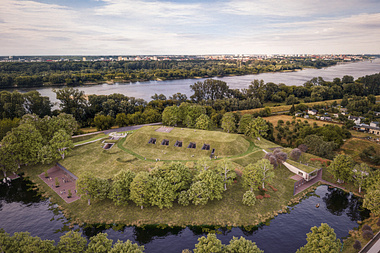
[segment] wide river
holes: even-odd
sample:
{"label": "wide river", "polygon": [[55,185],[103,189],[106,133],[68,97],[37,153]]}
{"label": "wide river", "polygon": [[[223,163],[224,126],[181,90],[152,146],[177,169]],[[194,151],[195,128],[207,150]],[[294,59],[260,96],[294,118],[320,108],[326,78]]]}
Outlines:
{"label": "wide river", "polygon": [[[264,80],[265,83],[272,82],[277,84],[282,83],[289,85],[301,85],[315,77],[322,77],[327,81],[331,81],[336,77],[341,78],[345,75],[350,75],[356,78],[380,72],[380,57],[372,61],[366,61],[351,63],[339,64],[328,68],[318,69],[306,69],[301,71],[291,72],[286,72],[264,73],[253,75],[235,76],[215,78],[226,82],[230,88],[239,89],[247,88],[254,79]],[[178,92],[183,93],[190,97],[192,93],[189,86],[196,82],[206,80],[204,78],[200,79],[189,79],[158,81],[153,81],[129,83],[117,83],[112,85],[106,84],[79,86],[75,88],[85,92],[85,94],[110,95],[108,94],[119,93],[131,97],[141,98],[147,101],[151,101],[151,96],[155,94],[163,94],[168,97]],[[48,96],[52,102],[57,102],[53,88],[48,87],[35,89],[44,96]],[[19,91],[24,92],[32,89],[20,89]]]}
{"label": "wide river", "polygon": [[[326,223],[334,229],[339,239],[349,236],[348,231],[358,226],[357,221],[368,217],[368,211],[361,208],[361,200],[350,193],[343,192],[342,190],[329,188],[323,185],[318,187],[313,193],[309,193],[300,203],[289,208],[289,213],[281,214],[254,230],[248,231],[240,227],[224,228],[217,228],[217,238],[227,245],[233,236],[238,237],[242,236],[257,243],[258,247],[268,253],[293,253],[300,247],[306,244],[306,233],[310,232],[311,227]],[[11,234],[22,231],[28,231],[34,236],[57,241],[65,232],[70,230],[68,221],[49,200],[43,199],[36,195],[36,191],[28,189],[31,182],[19,179],[12,182],[11,186],[0,185],[0,228]],[[184,249],[193,249],[199,237],[207,235],[206,227],[189,226],[185,228],[180,227],[166,228],[159,228],[155,226],[135,227],[120,226],[120,230],[102,225],[96,225],[88,227],[76,227],[72,228],[82,232],[84,236],[88,238],[100,232],[104,232],[115,242],[119,239],[124,241],[128,239],[140,245],[144,245],[147,253],[155,253],[168,252],[179,253]],[[316,208],[318,202],[320,207]]]}

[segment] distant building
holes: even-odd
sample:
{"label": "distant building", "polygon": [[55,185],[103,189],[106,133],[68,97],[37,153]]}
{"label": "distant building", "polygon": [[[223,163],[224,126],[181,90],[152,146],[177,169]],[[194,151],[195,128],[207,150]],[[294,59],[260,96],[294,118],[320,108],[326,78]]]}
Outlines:
{"label": "distant building", "polygon": [[86,61],[86,57],[83,57],[82,60],[85,61]]}
{"label": "distant building", "polygon": [[358,125],[359,125],[361,121],[361,117],[351,116],[352,115],[348,116],[348,119],[354,121],[355,124]]}
{"label": "distant building", "polygon": [[371,122],[370,125],[372,127],[379,128],[379,122]]}
{"label": "distant building", "polygon": [[308,109],[308,114],[311,115],[315,115],[319,112],[317,110],[313,109]]}

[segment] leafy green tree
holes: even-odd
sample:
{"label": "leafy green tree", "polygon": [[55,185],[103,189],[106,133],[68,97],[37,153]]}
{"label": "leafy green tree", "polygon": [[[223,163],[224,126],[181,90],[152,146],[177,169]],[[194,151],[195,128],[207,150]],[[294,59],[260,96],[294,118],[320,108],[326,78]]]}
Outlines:
{"label": "leafy green tree", "polygon": [[339,239],[337,239],[333,228],[331,228],[327,223],[322,223],[320,227],[315,226],[311,228],[311,232],[307,234],[307,244],[299,249],[298,248],[297,253],[309,252],[324,253],[336,253],[340,252],[341,246],[342,245]]}
{"label": "leafy green tree", "polygon": [[355,163],[351,156],[345,155],[337,155],[332,162],[328,168],[328,170],[334,177],[338,182],[350,181],[352,179],[353,171]]}
{"label": "leafy green tree", "polygon": [[151,195],[151,178],[148,172],[139,172],[133,180],[130,186],[130,199],[143,209],[144,205],[145,205],[149,204],[149,200]]}
{"label": "leafy green tree", "polygon": [[367,189],[367,194],[364,195],[363,203],[363,207],[364,207],[368,209],[375,215],[380,215],[380,204],[379,206],[380,200],[380,172],[376,174],[371,176],[369,184],[369,186]]}
{"label": "leafy green tree", "polygon": [[133,243],[129,240],[123,242],[119,240],[118,240],[113,246],[109,253],[121,253],[119,252],[126,253],[143,253],[144,251],[144,246],[139,246],[138,244],[134,243]]}
{"label": "leafy green tree", "polygon": [[254,187],[262,182],[264,174],[257,168],[259,167],[255,164],[248,164],[244,169],[242,174],[243,184],[244,187],[250,189],[248,190],[253,191]]}
{"label": "leafy green tree", "polygon": [[129,199],[130,199],[130,186],[135,176],[136,176],[135,173],[129,170],[121,170],[120,172],[113,177],[113,180],[110,192],[108,197],[114,201],[116,205],[125,205],[127,204]]}
{"label": "leafy green tree", "polygon": [[189,192],[187,191],[181,191],[178,196],[178,202],[179,204],[184,206],[188,206],[190,202],[189,199]]}
{"label": "leafy green tree", "polygon": [[223,179],[216,173],[212,170],[207,170],[205,171],[201,171],[195,178],[195,183],[192,184],[188,192],[189,196],[189,200],[193,202],[196,205],[200,204],[205,206],[209,200],[218,199],[222,199],[222,194],[224,190],[223,184]]}
{"label": "leafy green tree", "polygon": [[215,234],[208,234],[207,237],[202,236],[202,237],[197,240],[199,241],[195,246],[194,253],[211,253],[209,252],[215,253],[222,252],[223,248],[223,246],[220,240],[218,239],[217,238]]}
{"label": "leafy green tree", "polygon": [[106,253],[110,251],[112,247],[112,244],[113,240],[107,238],[108,234],[106,233],[98,233],[98,234],[90,238],[90,241],[87,248],[86,253]]}
{"label": "leafy green tree", "polygon": [[62,88],[64,89],[56,90],[57,89],[52,90],[56,93],[56,98],[60,101],[60,105],[61,111],[67,114],[72,114],[77,121],[82,122],[85,118],[85,112],[87,105],[87,100],[86,100],[84,92],[77,89],[69,88]]}
{"label": "leafy green tree", "polygon": [[0,118],[7,118],[11,119],[16,118],[20,118],[26,113],[24,105],[24,99],[23,95],[19,92],[15,91],[11,92],[5,91],[0,91]]}
{"label": "leafy green tree", "polygon": [[110,189],[110,185],[108,181],[108,180],[97,178],[90,174],[85,174],[85,175],[81,177],[76,181],[76,185],[77,191],[79,195],[86,195],[88,200],[88,204],[89,206],[91,202],[91,199],[96,200],[102,200],[106,198],[107,198]]}
{"label": "leafy green tree", "polygon": [[210,130],[212,126],[212,123],[210,119],[207,115],[203,114],[199,116],[196,121],[195,128],[203,130]]}
{"label": "leafy green tree", "polygon": [[189,188],[192,178],[191,172],[190,169],[183,164],[179,162],[173,162],[169,164],[165,164],[159,167],[155,167],[155,168],[151,170],[150,175],[153,177],[160,177],[165,179],[165,181],[169,182],[175,191],[178,192],[183,190],[187,190]]}
{"label": "leafy green tree", "polygon": [[245,238],[241,236],[240,238],[234,237],[233,238],[230,242],[229,245],[226,246],[225,251],[225,252],[230,253],[263,253],[264,251],[259,249],[256,244],[256,243],[246,239]]}
{"label": "leafy green tree", "polygon": [[333,152],[336,149],[337,145],[333,142],[329,141],[331,142],[324,141],[322,136],[314,135],[316,134],[312,134],[305,137],[303,142],[307,147],[307,149],[308,153],[315,154],[313,155],[324,157],[329,159],[332,158]]}
{"label": "leafy green tree", "polygon": [[218,164],[217,170],[220,175],[222,176],[224,184],[224,190],[227,190],[227,184],[230,185],[235,177],[236,177],[236,173],[235,173],[233,165],[231,161],[225,158],[223,158]]}
{"label": "leafy green tree", "polygon": [[367,177],[368,177],[371,170],[369,166],[365,163],[356,164],[353,170],[353,177],[354,183],[359,189],[359,193],[360,193],[362,188],[365,184]]}
{"label": "leafy green tree", "polygon": [[203,170],[207,170],[211,167],[212,163],[210,159],[211,158],[205,157],[203,157],[196,162],[196,167],[199,171]]}
{"label": "leafy green tree", "polygon": [[101,130],[106,130],[111,128],[113,124],[113,119],[110,115],[104,116],[106,115],[96,115],[94,119],[94,123],[97,129],[98,130],[103,131]]}
{"label": "leafy green tree", "polygon": [[0,120],[0,142],[6,134],[13,128],[17,127],[19,125],[20,119],[16,118],[12,119],[5,118]]}
{"label": "leafy green tree", "polygon": [[244,205],[251,206],[253,206],[256,202],[256,197],[253,191],[249,190],[244,193],[242,201]]}
{"label": "leafy green tree", "polygon": [[6,146],[12,151],[13,157],[17,163],[19,168],[21,165],[26,164],[32,165],[39,162],[39,156],[38,154],[42,147],[42,137],[40,133],[33,125],[27,124],[21,124],[19,127],[13,128],[11,132],[8,132],[6,136],[2,139],[2,145]]}
{"label": "leafy green tree", "polygon": [[149,201],[152,206],[156,205],[157,206],[161,209],[165,208],[163,207],[169,208],[173,206],[173,202],[176,198],[177,194],[176,195],[175,188],[170,183],[170,182],[160,177],[152,177],[150,185],[151,185],[150,193],[150,197]]}
{"label": "leafy green tree", "polygon": [[23,93],[24,100],[24,104],[26,112],[26,113],[39,115],[39,117],[43,117],[47,115],[51,115],[52,104],[48,97],[44,97],[37,91],[30,91],[24,94]]}
{"label": "leafy green tree", "polygon": [[257,118],[250,122],[246,129],[245,135],[250,137],[252,138],[256,138],[261,136],[263,137],[267,136],[267,132],[269,129],[268,125],[265,120],[260,117],[257,117]]}
{"label": "leafy green tree", "polygon": [[79,232],[73,231],[69,231],[64,235],[60,237],[60,241],[58,242],[57,247],[60,253],[69,253],[84,252],[86,248],[87,244],[87,239],[81,236],[83,235]]}
{"label": "leafy green tree", "polygon": [[[272,181],[274,176],[273,167],[273,166],[268,159],[261,159],[253,165],[254,170],[258,171],[256,172],[251,172],[252,174],[252,179],[256,180],[257,183],[261,182],[262,186],[262,188],[265,188],[265,182],[269,182],[268,183]],[[254,175],[254,173],[257,173],[257,175]],[[252,185],[252,182],[249,184]]]}
{"label": "leafy green tree", "polygon": [[239,122],[238,133],[243,133],[243,134],[245,133],[247,128],[249,124],[253,119],[252,114],[244,114],[241,118]]}
{"label": "leafy green tree", "polygon": [[31,236],[29,232],[17,232],[11,237],[11,241],[12,243],[9,252],[22,253],[32,253],[37,252],[46,253],[57,252],[57,250],[54,244],[55,242],[52,240],[43,240],[40,238]]}
{"label": "leafy green tree", "polygon": [[5,232],[3,228],[0,228],[0,252],[10,252],[10,251],[12,247],[12,242],[11,238],[9,234]]}
{"label": "leafy green tree", "polygon": [[50,163],[53,161],[60,159],[64,159],[65,157],[68,153],[74,146],[70,136],[62,129],[61,129],[54,133],[53,137],[49,142],[47,146],[44,146],[41,152],[42,156],[40,161]]}
{"label": "leafy green tree", "polygon": [[236,128],[235,118],[233,114],[234,113],[228,112],[223,115],[222,122],[221,126],[224,132],[231,133],[235,132]]}
{"label": "leafy green tree", "polygon": [[162,114],[162,121],[164,125],[172,126],[176,126],[181,120],[180,115],[180,109],[178,106],[174,105],[173,106],[169,106],[165,108]]}
{"label": "leafy green tree", "polygon": [[206,108],[200,105],[192,105],[187,108],[186,115],[184,123],[185,123],[187,127],[191,128],[195,127],[196,121],[200,115],[201,116],[202,114],[206,114]]}
{"label": "leafy green tree", "polygon": [[127,115],[124,113],[119,113],[116,115],[115,124],[119,126],[119,127],[123,127],[129,125],[129,121]]}
{"label": "leafy green tree", "polygon": [[15,173],[16,172],[18,168],[18,164],[14,156],[13,155],[13,149],[11,145],[5,144],[0,144],[2,145],[0,149],[0,167],[3,172],[3,176],[6,177],[8,172],[13,173]]}
{"label": "leafy green tree", "polygon": [[262,80],[258,81],[260,80],[255,79],[249,86],[247,92],[249,96],[259,99],[261,103],[263,103],[266,95],[265,86],[264,81]]}

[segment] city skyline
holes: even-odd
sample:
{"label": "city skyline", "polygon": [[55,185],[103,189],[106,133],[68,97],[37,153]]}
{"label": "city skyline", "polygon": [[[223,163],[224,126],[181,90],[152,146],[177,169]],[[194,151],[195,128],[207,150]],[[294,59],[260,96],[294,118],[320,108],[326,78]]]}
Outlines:
{"label": "city skyline", "polygon": [[0,11],[0,55],[166,55],[240,54],[379,54],[380,31],[380,4],[376,1],[367,0],[340,1],[251,1],[239,0],[217,1],[212,0],[204,1],[155,1],[139,0],[135,1],[123,0],[40,0],[30,1],[2,0],[2,7]]}

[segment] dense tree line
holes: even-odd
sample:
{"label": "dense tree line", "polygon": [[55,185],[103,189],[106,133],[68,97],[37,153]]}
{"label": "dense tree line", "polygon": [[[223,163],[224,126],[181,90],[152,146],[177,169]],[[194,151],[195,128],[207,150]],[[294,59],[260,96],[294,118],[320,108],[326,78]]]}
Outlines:
{"label": "dense tree line", "polygon": [[266,60],[253,60],[245,62],[213,60],[166,61],[131,61],[73,62],[33,62],[29,63],[9,62],[0,63],[0,88],[13,87],[32,87],[41,86],[44,84],[65,84],[69,85],[90,82],[102,82],[110,80],[120,80],[129,81],[165,79],[178,79],[200,77],[207,77],[231,75],[235,75],[258,74],[258,73],[300,69],[311,66],[318,68],[327,67],[336,64],[336,61],[328,61],[318,60],[313,62],[307,59],[295,59],[281,60],[272,59]]}
{"label": "dense tree line", "polygon": [[63,159],[68,152],[73,146],[71,136],[78,130],[78,125],[72,115],[63,113],[57,116],[45,116],[44,118],[40,118],[36,115],[32,114],[27,114],[23,116],[18,126],[11,129],[0,142],[0,166],[5,178],[7,172],[15,172],[19,169],[21,165],[31,165],[39,163],[51,163],[59,159]]}

